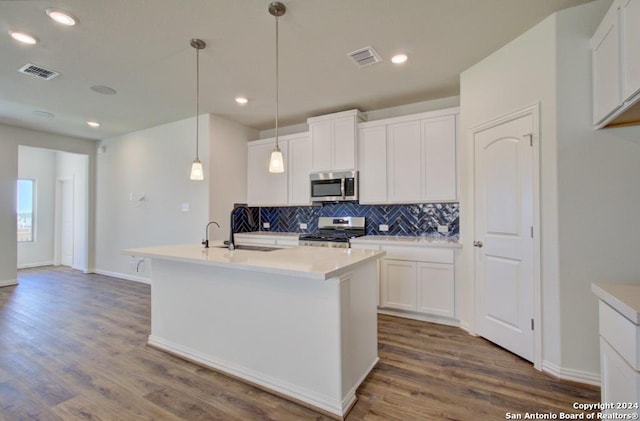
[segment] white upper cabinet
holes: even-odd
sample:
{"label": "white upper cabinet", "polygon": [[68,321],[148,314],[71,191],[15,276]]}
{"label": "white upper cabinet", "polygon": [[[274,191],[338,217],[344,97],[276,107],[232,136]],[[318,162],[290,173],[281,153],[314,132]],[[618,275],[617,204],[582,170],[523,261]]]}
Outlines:
{"label": "white upper cabinet", "polygon": [[591,39],[593,75],[593,123],[596,128],[619,125],[640,123],[640,56],[638,52],[640,48],[640,0],[615,0],[612,4]]}
{"label": "white upper cabinet", "polygon": [[271,153],[275,145],[275,138],[252,141],[248,143],[247,203],[251,206],[276,206],[299,205],[310,205],[309,186],[309,176],[311,160],[311,152],[309,134],[307,132],[279,137],[279,146],[282,151],[285,164],[285,173],[269,173],[268,168]]}
{"label": "white upper cabinet", "polygon": [[388,201],[400,203],[414,203],[422,200],[422,151],[421,124],[420,120],[391,124],[387,126],[388,175]]}
{"label": "white upper cabinet", "polygon": [[357,125],[364,119],[358,109],[341,112],[307,119],[311,141],[312,171],[349,170],[353,170],[357,168],[356,154]]}
{"label": "white upper cabinet", "polygon": [[640,91],[640,31],[639,27],[640,23],[640,1],[636,0],[623,0],[620,7],[621,13],[622,57],[624,65],[622,79],[623,95],[624,99],[630,99]]}
{"label": "white upper cabinet", "polygon": [[308,133],[302,133],[304,134],[288,139],[288,168],[289,172],[288,183],[288,205],[311,205],[309,174],[311,171],[311,143]]}
{"label": "white upper cabinet", "polygon": [[[266,139],[248,143],[248,171],[247,178],[248,182],[247,197],[247,201],[250,206],[281,206],[287,204],[287,176],[288,172],[286,167],[284,173],[272,173],[268,172],[271,153],[275,146],[275,139]],[[279,146],[283,154],[284,161],[286,164],[288,154],[286,142],[279,141]]]}
{"label": "white upper cabinet", "polygon": [[598,124],[619,108],[622,102],[621,91],[620,23],[619,2],[614,2],[591,39],[593,74],[593,90],[594,110],[593,123]]}
{"label": "white upper cabinet", "polygon": [[360,203],[369,204],[432,202],[457,201],[457,151],[456,146],[457,140],[458,108],[443,110],[375,121],[360,124],[358,142],[360,181]]}
{"label": "white upper cabinet", "polygon": [[385,125],[379,125],[371,127],[359,129],[358,140],[359,185],[360,203],[387,203],[387,129]]}

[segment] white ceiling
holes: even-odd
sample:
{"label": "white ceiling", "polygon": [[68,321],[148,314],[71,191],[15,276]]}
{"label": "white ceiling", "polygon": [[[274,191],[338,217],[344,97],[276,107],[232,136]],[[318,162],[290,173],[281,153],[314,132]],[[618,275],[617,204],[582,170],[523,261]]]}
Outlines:
{"label": "white ceiling", "polygon": [[[102,139],[186,118],[195,115],[195,51],[189,44],[191,38],[201,38],[209,44],[200,54],[200,111],[220,115],[259,130],[273,128],[275,112],[275,21],[267,10],[269,0],[17,0],[0,2],[0,123],[86,138]],[[353,108],[368,111],[445,97],[459,95],[459,73],[493,52],[556,11],[592,0],[282,0],[288,10],[280,20],[280,126],[301,123],[311,116]],[[384,62],[365,68],[357,68],[345,54],[370,45],[380,54]],[[29,62],[62,73],[48,82],[19,73],[18,69]],[[80,20],[76,27],[64,27],[50,20],[44,11],[49,7],[65,9]],[[33,46],[21,45],[9,37],[8,30],[23,30],[36,36],[40,42]],[[391,64],[390,57],[397,52],[407,52],[410,61],[400,66]],[[94,85],[106,85],[118,91],[116,95],[100,95],[89,89]],[[239,107],[233,99],[240,94],[249,98],[249,104]],[[85,123],[90,118],[102,122],[100,129],[90,129]],[[55,114],[51,119],[36,115],[35,110]]]}

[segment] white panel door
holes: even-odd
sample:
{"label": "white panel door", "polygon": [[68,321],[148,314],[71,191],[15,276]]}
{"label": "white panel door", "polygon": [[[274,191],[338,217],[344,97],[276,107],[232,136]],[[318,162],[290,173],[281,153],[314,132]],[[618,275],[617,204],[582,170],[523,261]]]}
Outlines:
{"label": "white panel door", "polygon": [[74,227],[74,205],[73,180],[62,180],[59,185],[61,187],[60,200],[61,198],[60,207],[60,264],[66,266],[73,266],[73,249]]}
{"label": "white panel door", "polygon": [[361,128],[358,135],[359,187],[359,202],[365,204],[379,204],[387,202],[387,176],[386,125],[380,125],[380,126]]}
{"label": "white panel door", "polygon": [[408,122],[388,125],[387,138],[388,166],[388,196],[389,202],[403,203],[413,203],[420,202],[422,198],[422,185],[421,125],[421,121],[412,121]]}
{"label": "white panel door", "polygon": [[474,134],[475,164],[475,189],[476,301],[476,321],[478,334],[532,362],[534,353],[534,338],[532,329],[534,292],[533,283],[533,175],[533,149],[530,145],[530,138],[533,131],[533,116],[529,114],[492,127]]}

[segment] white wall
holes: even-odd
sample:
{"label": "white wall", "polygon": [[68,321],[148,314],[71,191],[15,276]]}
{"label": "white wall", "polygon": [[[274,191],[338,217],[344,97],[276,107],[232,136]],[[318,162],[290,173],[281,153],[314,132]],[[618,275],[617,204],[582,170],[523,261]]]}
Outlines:
{"label": "white wall", "polygon": [[18,178],[35,179],[34,226],[34,242],[20,242],[17,246],[17,267],[21,268],[52,265],[54,256],[54,227],[56,152],[46,149],[19,146]]}
{"label": "white wall", "polygon": [[62,152],[56,152],[56,181],[63,179],[73,179],[73,185],[73,259],[72,268],[86,272],[89,272],[87,249],[89,228],[88,223],[88,157],[85,155]]}
{"label": "white wall", "polygon": [[[230,226],[230,213],[234,203],[247,203],[247,141],[254,139],[258,136],[258,132],[234,122],[215,115],[210,115],[210,139],[209,194],[209,220],[218,222],[221,226],[221,230],[213,225],[210,228],[210,239],[221,240],[228,239]],[[201,231],[204,236],[204,224]]]}
{"label": "white wall", "polygon": [[[18,171],[19,145],[29,146],[89,155],[89,184],[95,183],[95,168],[94,164],[95,152],[95,141],[58,135],[14,127],[0,124],[0,285],[6,285],[16,282],[17,274],[16,204],[16,181],[18,177]],[[94,233],[92,227],[94,216],[94,196],[92,191],[89,191],[89,231],[88,235],[90,248],[88,254],[89,268],[93,263],[93,252],[91,248]]]}
{"label": "white wall", "polygon": [[[591,70],[589,40],[611,1],[602,0],[558,12],[461,75],[461,113],[464,155],[463,171],[462,232],[464,247],[464,278],[470,285],[473,281],[473,148],[469,134],[469,128],[539,101],[541,113],[540,157],[542,317],[543,329],[542,349],[543,368],[559,376],[586,381],[596,381],[599,375],[598,332],[596,299],[590,291],[591,283],[603,280],[618,282],[640,282],[640,272],[635,243],[640,231],[634,210],[640,206],[640,193],[637,187],[640,182],[640,127],[594,131],[591,125]],[[466,296],[465,301],[472,305],[472,297]],[[463,317],[473,319],[472,311]]]}
{"label": "white wall", "polygon": [[589,40],[611,1],[605,1],[559,12],[557,17],[558,39],[557,95],[558,107],[557,131],[558,149],[559,269],[562,335],[561,340],[561,368],[570,371],[599,373],[598,313],[597,300],[591,290],[591,283],[601,281],[640,283],[640,264],[637,241],[640,236],[640,224],[637,217],[640,199],[640,127],[609,129],[594,131],[591,125],[592,106],[591,87],[591,56]]}
{"label": "white wall", "polygon": [[[121,249],[158,245],[201,242],[205,235],[205,227],[209,220],[216,220],[223,229],[212,226],[210,238],[222,240],[228,233],[229,215],[233,202],[246,202],[246,140],[257,136],[257,132],[220,117],[204,115],[199,118],[200,154],[205,173],[205,181],[193,181],[189,179],[191,163],[195,157],[195,117],[120,136],[103,141],[98,155],[96,272],[147,282],[149,275],[148,269],[138,272],[130,257],[121,254]],[[182,205],[188,205],[189,211],[182,211]],[[145,199],[139,203],[136,199],[143,195]]]}

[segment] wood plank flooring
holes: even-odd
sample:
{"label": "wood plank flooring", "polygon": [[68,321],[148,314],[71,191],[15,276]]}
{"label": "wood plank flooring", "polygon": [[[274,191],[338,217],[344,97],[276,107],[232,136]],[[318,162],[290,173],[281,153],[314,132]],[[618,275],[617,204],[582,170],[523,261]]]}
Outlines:
{"label": "wood plank flooring", "polygon": [[[240,382],[146,346],[150,325],[150,286],[98,275],[86,275],[64,268],[47,267],[19,271],[19,286],[0,288],[0,420],[226,420],[327,420],[323,415]],[[346,420],[505,420],[505,413],[547,413],[572,412],[572,402],[599,402],[599,388],[559,381],[533,369],[530,364],[482,339],[470,336],[460,329],[385,316],[379,316],[379,363],[358,391],[359,400]]]}

